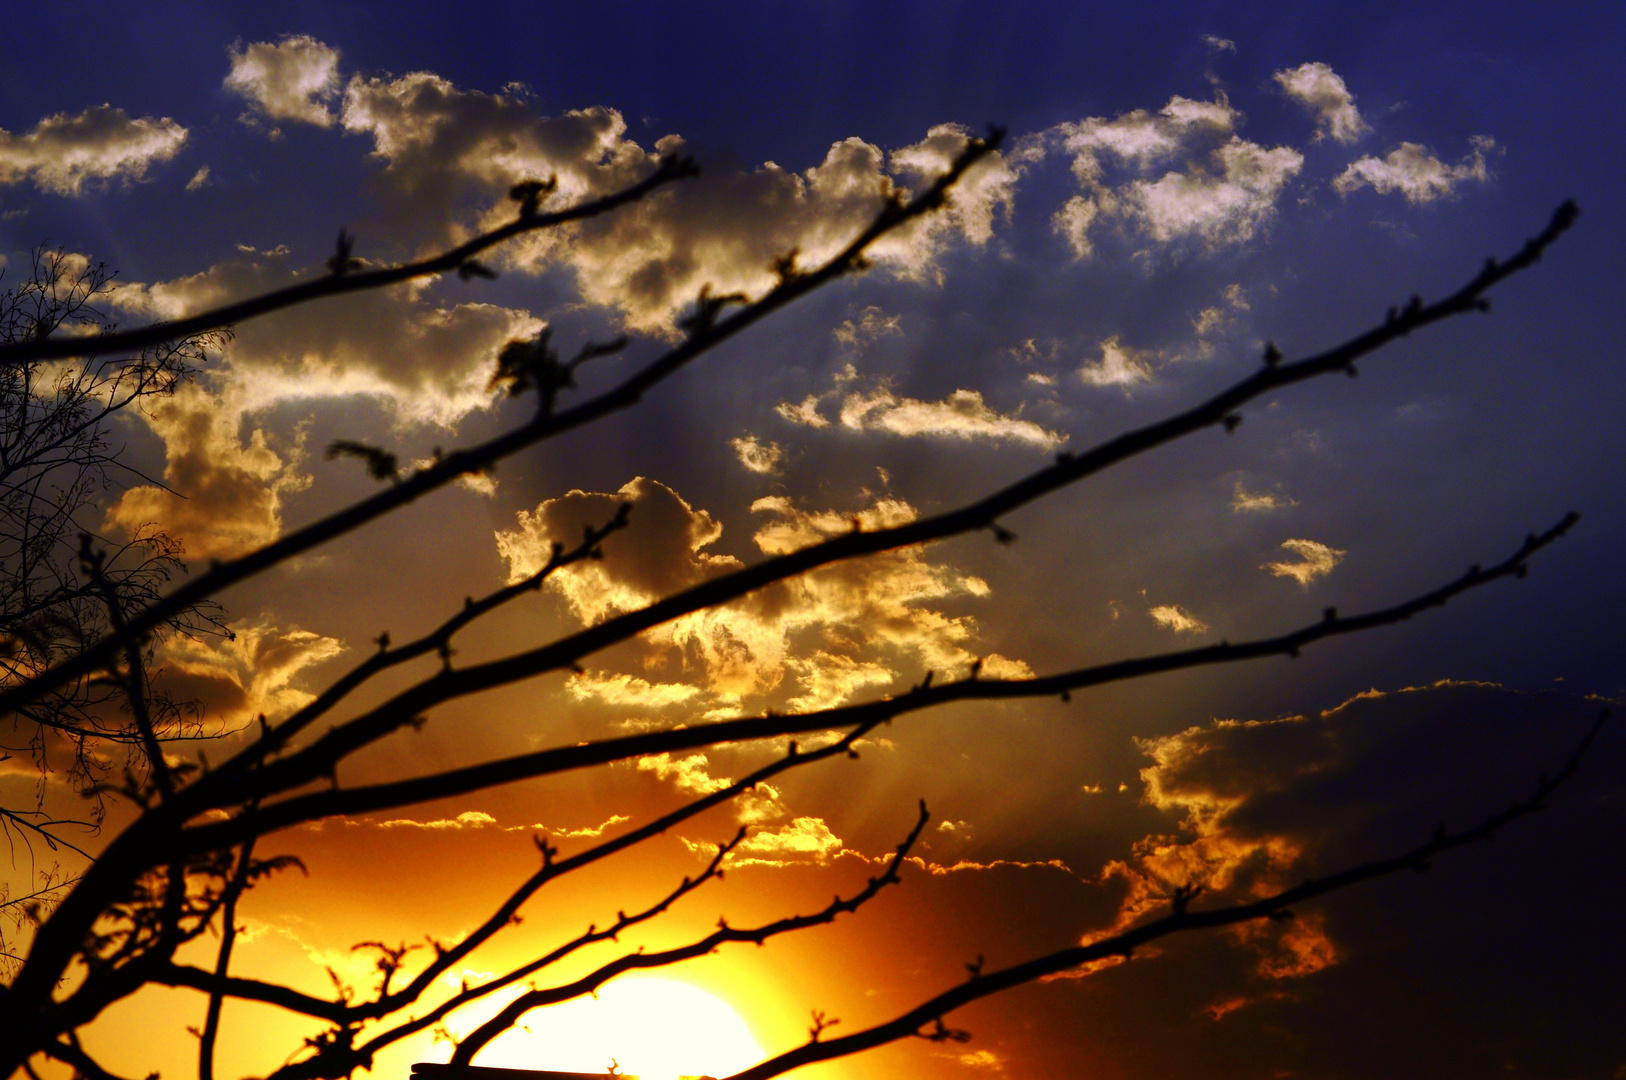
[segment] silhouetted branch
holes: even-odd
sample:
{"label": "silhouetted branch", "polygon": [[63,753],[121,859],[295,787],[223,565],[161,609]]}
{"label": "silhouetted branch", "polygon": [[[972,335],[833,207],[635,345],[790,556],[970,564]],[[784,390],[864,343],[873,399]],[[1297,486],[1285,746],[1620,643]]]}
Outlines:
{"label": "silhouetted branch", "polygon": [[[142,634],[232,585],[350,531],[467,474],[481,472],[514,452],[636,404],[644,393],[699,356],[805,294],[838,277],[867,267],[862,252],[887,232],[942,205],[946,192],[970,167],[993,150],[1003,134],[996,130],[987,140],[972,140],[941,177],[902,207],[889,200],[869,227],[816,271],[783,280],[762,297],[719,322],[694,329],[685,340],[607,392],[561,412],[540,412],[534,421],[471,449],[454,452],[385,490],[228,563],[217,564],[137,614],[130,615],[126,634],[111,635],[92,645],[79,656],[40,673],[25,685],[0,690],[0,715],[16,710],[27,700],[101,666],[122,646],[125,636]],[[364,275],[323,280],[355,283]]]}
{"label": "silhouetted branch", "polygon": [[[267,766],[258,781],[283,790],[325,774],[335,761],[410,722],[437,704],[550,671],[572,667],[589,655],[682,616],[730,602],[766,586],[836,562],[923,543],[989,527],[1004,513],[1145,451],[1224,420],[1241,404],[1280,386],[1347,369],[1354,361],[1403,333],[1454,314],[1478,309],[1481,292],[1530,263],[1574,220],[1573,204],[1564,204],[1546,229],[1506,263],[1490,265],[1459,291],[1433,305],[1414,304],[1379,327],[1326,352],[1289,364],[1271,363],[1202,404],[1166,420],[1129,432],[1080,455],[1061,454],[1055,464],[971,505],[903,525],[866,532],[857,530],[704,582],[635,611],[613,617],[539,648],[458,670],[407,689],[366,714],[336,728],[294,756]],[[810,274],[785,287],[796,287],[818,275]]]}
{"label": "silhouetted branch", "polygon": [[461,794],[500,784],[635,757],[725,743],[860,726],[866,729],[899,716],[956,701],[1056,696],[1087,687],[1195,667],[1282,655],[1291,657],[1315,641],[1397,623],[1444,604],[1457,595],[1502,578],[1522,576],[1530,557],[1563,536],[1578,518],[1572,513],[1546,532],[1528,537],[1509,558],[1488,568],[1473,567],[1455,581],[1394,606],[1345,618],[1333,611],[1316,622],[1284,635],[1233,644],[1229,642],[1109,663],[1031,679],[973,679],[922,686],[900,697],[798,714],[773,714],[553,748],[411,779],[291,797],[258,809],[251,826],[232,820],[189,827],[181,841],[187,851],[206,851],[239,842],[250,827],[258,834],[331,815],[366,813]]}
{"label": "silhouetted branch", "polygon": [[1186,901],[1175,902],[1169,915],[1100,941],[1061,950],[1003,969],[979,974],[884,1023],[833,1040],[811,1042],[726,1078],[730,1080],[764,1080],[812,1063],[842,1057],[920,1033],[930,1025],[941,1027],[942,1016],[978,999],[1089,963],[1114,957],[1129,958],[1137,947],[1174,933],[1214,928],[1278,916],[1294,906],[1359,883],[1405,870],[1426,870],[1432,857],[1490,838],[1501,828],[1542,808],[1548,796],[1572,776],[1609,715],[1603,711],[1557,774],[1551,778],[1542,778],[1532,796],[1464,831],[1449,834],[1442,829],[1427,842],[1400,855],[1363,864],[1318,880],[1310,880],[1257,901],[1193,912]]}
{"label": "silhouetted branch", "polygon": [[[548,214],[522,212],[515,220],[486,232],[438,255],[388,268],[356,273],[361,262],[351,257],[355,237],[340,229],[337,254],[327,262],[331,274],[191,316],[135,329],[69,339],[47,337],[0,347],[0,364],[88,356],[139,349],[236,324],[261,315],[337,295],[382,288],[420,277],[460,271],[477,254],[525,233],[598,216],[641,199],[663,185],[698,174],[698,169],[689,158],[668,157],[646,178],[615,193]],[[474,276],[487,276],[475,269]]]}
{"label": "silhouetted branch", "polygon": [[454,1065],[466,1065],[491,1040],[514,1025],[528,1011],[574,998],[593,991],[611,978],[626,971],[663,966],[710,953],[723,943],[751,942],[759,945],[773,936],[833,921],[839,914],[855,912],[887,886],[899,882],[898,870],[904,858],[918,839],[930,816],[923,801],[915,825],[907,837],[898,845],[884,872],[868,879],[866,886],[847,900],[838,896],[820,912],[805,916],[794,916],[753,928],[735,928],[722,924],[712,933],[684,946],[657,952],[627,954],[566,986],[531,991],[518,997],[464,1038],[450,1061]]}

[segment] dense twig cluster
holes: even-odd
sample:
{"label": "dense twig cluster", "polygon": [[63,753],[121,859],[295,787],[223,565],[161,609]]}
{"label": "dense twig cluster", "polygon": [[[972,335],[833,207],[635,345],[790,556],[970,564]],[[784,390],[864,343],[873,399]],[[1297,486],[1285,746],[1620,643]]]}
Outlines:
{"label": "dense twig cluster", "polygon": [[[106,326],[96,305],[112,284],[107,267],[42,246],[31,253],[27,279],[0,292],[0,406],[0,689],[17,689],[121,627],[122,612],[150,608],[183,567],[177,543],[152,524],[117,544],[94,534],[96,509],[105,494],[128,478],[151,482],[123,461],[109,431],[113,416],[172,393],[227,335],[219,329],[190,337],[161,336],[135,355],[49,362],[31,354]],[[132,778],[162,766],[161,744],[200,733],[196,708],[154,691],[147,668],[156,636],[171,631],[220,633],[218,608],[205,601],[178,608],[140,634],[123,634],[116,669],[87,669],[23,700],[0,724],[0,759],[17,754],[30,758],[42,779],[32,804],[0,805],[0,825],[12,853],[79,848],[67,837],[95,827],[103,812],[102,783],[123,770]],[[32,918],[73,879],[44,869],[41,887],[22,897],[0,896],[0,928]],[[55,820],[45,811],[43,782],[47,774],[91,797],[86,820]],[[0,931],[0,972],[16,960]]]}
{"label": "dense twig cluster", "polygon": [[[553,671],[574,669],[586,657],[674,619],[723,604],[821,566],[989,528],[1002,543],[1015,539],[998,521],[1011,510],[1206,426],[1236,427],[1241,406],[1267,392],[1324,374],[1353,371],[1355,362],[1398,337],[1456,314],[1484,309],[1486,290],[1535,261],[1575,217],[1567,203],[1545,230],[1505,263],[1490,263],[1461,289],[1432,305],[1415,299],[1372,330],[1321,354],[1287,363],[1272,346],[1259,370],[1194,408],[1056,462],[979,501],[896,527],[853,531],[721,576],[549,643],[467,666],[454,663],[454,635],[572,564],[602,557],[602,541],[628,524],[629,505],[570,547],[559,541],[537,572],[466,605],[429,632],[398,646],[382,635],[377,651],[225,763],[193,775],[158,767],[130,785],[144,812],[104,850],[34,937],[27,961],[0,1000],[0,1076],[43,1054],[99,1080],[107,1075],[79,1044],[75,1030],[144,984],[190,987],[207,996],[198,1071],[211,1080],[223,1000],[231,998],[274,1004],[327,1025],[272,1080],[339,1078],[371,1063],[382,1048],[419,1032],[443,1030],[452,1015],[481,1016],[495,995],[524,981],[532,985],[462,1036],[452,1061],[464,1064],[532,1009],[586,995],[623,971],[656,967],[824,923],[858,909],[892,883],[927,822],[925,807],[890,861],[860,890],[815,912],[748,927],[728,926],[662,951],[629,951],[572,980],[542,987],[534,981],[561,961],[657,917],[722,873],[744,832],[720,846],[703,870],[639,909],[585,930],[515,968],[436,998],[433,988],[458,965],[517,921],[525,904],[559,877],[607,859],[793,769],[853,754],[859,739],[895,717],[954,701],[1042,696],[1181,668],[1297,653],[1317,640],[1402,621],[1501,577],[1522,576],[1530,559],[1574,525],[1574,514],[1526,541],[1509,558],[1393,606],[1354,617],[1337,615],[1277,637],[1141,657],[1028,679],[926,677],[910,694],[798,714],[751,717],[562,746],[362,788],[319,784],[352,755],[419,723],[437,705]],[[835,733],[811,749],[790,744],[784,755],[739,780],[568,857],[539,841],[540,864],[479,925],[454,944],[357,946],[377,955],[378,984],[365,991],[336,981],[332,998],[229,973],[236,905],[247,887],[287,863],[254,858],[255,845],[270,832],[333,815],[373,812],[651,754],[811,732]],[[835,278],[865,269],[871,244],[944,205],[954,184],[998,146],[999,132],[969,142],[945,174],[914,197],[883,200],[871,224],[819,267],[801,268],[793,251],[774,263],[775,283],[758,298],[701,292],[678,343],[603,393],[561,408],[576,366],[624,344],[590,345],[565,363],[543,337],[504,349],[492,385],[537,396],[535,417],[508,433],[405,474],[389,452],[349,441],[334,442],[331,453],[359,457],[386,486],[368,498],[233,562],[216,565],[164,596],[105,603],[110,622],[101,639],[3,689],[0,706],[17,710],[109,670],[129,683],[146,636],[217,593],[519,450],[631,406],[666,378],[771,313]],[[1532,797],[1469,831],[1445,833],[1409,852],[1237,906],[1201,908],[1195,892],[1175,894],[1168,914],[1097,942],[996,971],[968,963],[969,979],[883,1025],[831,1038],[835,1020],[815,1011],[808,1043],[738,1075],[755,1080],[904,1037],[963,1042],[967,1034],[943,1023],[952,1009],[1004,988],[1130,950],[1165,934],[1270,917],[1334,889],[1406,868],[1483,837],[1537,808],[1574,769],[1578,755]],[[549,214],[540,210],[552,187],[540,182],[515,187],[516,219],[441,255],[394,268],[369,268],[352,254],[354,239],[343,231],[326,275],[160,328],[65,342],[48,334],[0,347],[0,363],[21,364],[149,344],[155,334],[198,333],[309,300],[434,274],[490,275],[474,256],[515,235],[612,211],[694,171],[688,162],[668,161],[626,191]],[[366,709],[313,734],[355,691],[385,672],[432,654],[440,666]],[[179,963],[175,951],[219,922],[223,933],[213,969]]]}

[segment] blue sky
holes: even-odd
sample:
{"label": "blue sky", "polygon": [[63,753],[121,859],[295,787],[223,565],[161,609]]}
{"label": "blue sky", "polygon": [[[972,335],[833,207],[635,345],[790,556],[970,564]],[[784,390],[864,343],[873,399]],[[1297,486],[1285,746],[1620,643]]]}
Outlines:
{"label": "blue sky", "polygon": [[[497,282],[454,282],[248,323],[192,388],[126,431],[132,458],[189,499],[140,487],[108,496],[109,526],[158,519],[199,558],[231,556],[369,490],[355,463],[321,458],[334,437],[384,443],[409,460],[488,436],[521,416],[483,385],[496,347],[547,323],[563,341],[630,331],[632,359],[655,354],[699,282],[759,289],[776,242],[816,253],[850,231],[875,183],[918,184],[967,131],[1006,126],[1004,154],[938,223],[667,384],[640,410],[503,464],[490,491],[455,491],[224,598],[257,653],[181,649],[173,661],[224,716],[288,706],[385,627],[409,628],[502,581],[547,534],[624,496],[637,501],[638,541],[470,646],[488,652],[581,624],[865,512],[882,521],[941,509],[1208,395],[1252,370],[1267,339],[1293,359],[1362,331],[1415,291],[1432,300],[1536,232],[1565,197],[1580,203],[1581,220],[1539,266],[1496,289],[1492,313],[1434,327],[1362,364],[1359,379],[1323,379],[1253,403],[1233,436],[1206,431],[1011,517],[1018,544],[959,539],[800,593],[803,620],[762,607],[618,650],[580,681],[538,690],[561,734],[865,698],[989,655],[1013,675],[1299,626],[1333,604],[1346,613],[1396,602],[1505,554],[1573,508],[1584,520],[1520,582],[1497,584],[1405,626],[1260,664],[1108,689],[1065,711],[1048,703],[953,713],[864,776],[787,787],[782,818],[820,821],[852,851],[885,850],[902,806],[924,791],[964,830],[943,834],[933,865],[1066,862],[1066,888],[1004,870],[997,886],[931,884],[893,919],[955,926],[930,952],[978,951],[972,926],[1034,899],[1036,937],[1086,933],[1058,896],[1109,921],[1121,898],[1102,868],[1177,832],[1194,851],[1287,836],[1324,869],[1433,823],[1439,774],[1415,769],[1383,808],[1383,770],[1428,759],[1428,698],[1450,732],[1476,709],[1499,718],[1455,800],[1495,808],[1540,773],[1592,696],[1626,694],[1622,368],[1616,313],[1622,300],[1621,8],[1595,3],[1537,16],[1523,6],[893,4],[491,5],[471,14],[429,4],[170,5],[137,13],[40,6],[11,17],[0,96],[0,248],[13,266],[41,241],[111,263],[126,286],[109,301],[122,322],[174,315],[288,280],[325,259],[342,224],[368,260],[400,259],[495,218],[514,179],[556,168],[569,196],[600,192],[648,167],[658,139],[678,135],[704,175],[648,211],[502,254]],[[1069,1020],[1086,983],[1124,978],[1090,1008],[1143,1010],[1159,973],[1108,973],[1049,989],[1038,1030],[991,1044],[992,1059],[909,1058],[921,1075],[1118,1075],[1397,1074],[1394,1059],[1341,1056],[1333,1003],[1369,1002],[1377,1027],[1411,1022],[1387,1004],[1410,979],[1454,992],[1438,966],[1363,961],[1360,941],[1383,932],[1376,899],[1336,909],[1283,968],[1257,940],[1170,950],[1169,971],[1196,1002],[1114,1042]],[[1531,1009],[1512,1020],[1504,1057],[1530,1076],[1607,1075],[1620,1048]],[[1599,925],[1608,895],[1588,898],[1565,930],[1542,917],[1597,849],[1567,836],[1509,909],[1519,931],[1563,954]],[[432,733],[395,764],[490,750],[530,737],[530,698],[504,694],[472,741]],[[1476,1075],[1496,1054],[1449,1008],[1437,1040],[1410,1028],[1395,1050],[1437,1056],[1430,1075]],[[75,171],[37,150],[52,122],[94,118],[87,153],[139,129],[146,151],[111,150]],[[1344,749],[1319,765],[1214,721],[1287,718]],[[1597,956],[1486,976],[1595,1002]],[[1190,763],[1225,753],[1258,772],[1247,821],[1212,815],[1221,782]],[[584,816],[687,791],[681,774],[653,770],[666,789],[571,792]],[[472,808],[502,820],[553,820],[547,793],[507,793]],[[1619,817],[1619,751],[1581,802]],[[1507,886],[1496,860],[1458,881],[1465,908]],[[1414,945],[1451,918],[1440,893],[1418,904]],[[1299,767],[1342,770],[1349,783],[1310,790]],[[588,374],[588,391],[630,370],[619,358]],[[1288,823],[1326,809],[1313,843]],[[312,839],[344,881],[342,844]],[[1388,743],[1339,726],[1365,716]],[[1579,1040],[1570,1056],[1539,1054],[1554,1039]],[[876,974],[886,1001],[908,990]],[[679,864],[676,848],[639,873]]]}

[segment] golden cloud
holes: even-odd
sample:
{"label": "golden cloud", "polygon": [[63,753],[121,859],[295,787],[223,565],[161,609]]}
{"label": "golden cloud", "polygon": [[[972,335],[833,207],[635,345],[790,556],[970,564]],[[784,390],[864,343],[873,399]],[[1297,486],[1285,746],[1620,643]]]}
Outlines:
{"label": "golden cloud", "polygon": [[1276,562],[1264,564],[1262,568],[1267,569],[1274,575],[1292,578],[1307,588],[1311,582],[1330,573],[1347,553],[1316,541],[1304,539],[1290,539],[1282,542],[1282,547],[1296,554],[1300,558],[1295,562]]}
{"label": "golden cloud", "polygon": [[187,129],[168,118],[131,118],[121,109],[102,104],[72,116],[63,112],[43,119],[29,132],[18,136],[0,128],[0,186],[30,181],[42,191],[68,196],[78,195],[87,181],[119,178],[142,180],[151,164],[171,160],[188,139]]}
{"label": "golden cloud", "polygon": [[287,36],[278,43],[258,42],[230,50],[230,70],[224,81],[224,87],[246,98],[254,110],[243,117],[246,122],[261,117],[272,121],[291,120],[323,127],[332,125],[337,118],[329,107],[339,90],[338,51],[306,35]]}

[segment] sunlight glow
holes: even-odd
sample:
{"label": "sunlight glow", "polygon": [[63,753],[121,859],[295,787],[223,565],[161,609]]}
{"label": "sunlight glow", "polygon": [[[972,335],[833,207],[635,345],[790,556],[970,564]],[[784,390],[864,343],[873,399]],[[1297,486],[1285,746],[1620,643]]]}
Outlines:
{"label": "sunlight glow", "polygon": [[537,1011],[526,1018],[524,1028],[517,1027],[492,1043],[477,1061],[478,1065],[583,1072],[605,1072],[613,1058],[621,1072],[645,1080],[672,1080],[694,1076],[724,1077],[759,1062],[765,1056],[744,1022],[732,1008],[715,996],[689,984],[663,979],[625,979],[612,981],[600,990],[597,999],[585,998]]}

